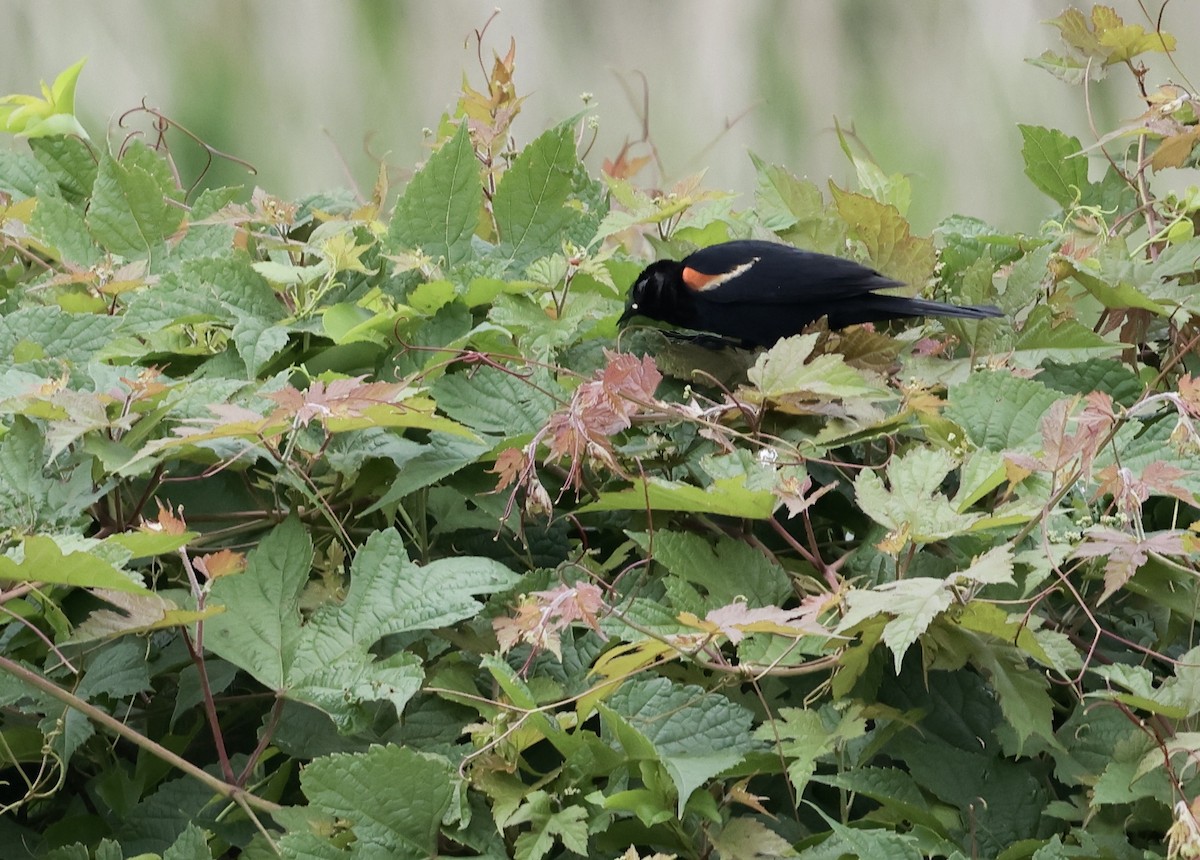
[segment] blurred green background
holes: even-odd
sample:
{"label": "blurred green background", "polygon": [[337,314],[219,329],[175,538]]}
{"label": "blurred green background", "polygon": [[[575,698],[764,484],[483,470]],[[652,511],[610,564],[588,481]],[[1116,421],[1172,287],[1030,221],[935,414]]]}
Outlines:
{"label": "blurred green background", "polygon": [[[587,159],[593,170],[642,133],[642,80],[649,95],[649,129],[663,169],[640,174],[641,182],[665,184],[707,167],[706,186],[743,192],[742,205],[750,205],[754,179],[748,149],[823,184],[828,176],[844,182],[852,175],[833,131],[834,118],[856,134],[886,171],[909,173],[914,183],[913,226],[925,232],[951,212],[980,216],[1005,229],[1030,229],[1053,208],[1022,176],[1018,122],[1055,126],[1092,142],[1083,93],[1022,60],[1061,46],[1057,30],[1040,23],[1063,10],[1062,0],[945,0],[789,2],[782,0],[607,0],[603,2],[514,0],[505,4],[484,35],[484,62],[517,40],[516,87],[528,100],[515,128],[520,143],[582,108],[581,92],[595,95],[588,112],[599,116],[599,136]],[[418,2],[283,0],[32,2],[8,1],[0,31],[0,93],[29,92],[84,55],[89,57],[78,90],[79,115],[94,137],[124,138],[117,117],[144,99],[212,144],[257,166],[256,177],[225,163],[205,183],[258,185],[287,198],[355,182],[368,193],[375,176],[374,157],[386,155],[399,181],[423,156],[423,135],[454,102],[465,71],[474,87],[483,86],[473,31],[487,23],[494,6],[465,0]],[[1091,91],[1093,117],[1101,133],[1142,112],[1130,74],[1116,69]],[[1192,37],[1200,23],[1200,1],[1178,0],[1167,7],[1162,25],[1180,39],[1179,63],[1189,76],[1200,61]],[[200,153],[176,137],[172,146],[187,179],[200,171]],[[1147,86],[1183,78],[1165,59],[1155,56]],[[1115,0],[1127,23],[1148,23],[1135,0]],[[1155,16],[1162,3],[1145,3]]]}

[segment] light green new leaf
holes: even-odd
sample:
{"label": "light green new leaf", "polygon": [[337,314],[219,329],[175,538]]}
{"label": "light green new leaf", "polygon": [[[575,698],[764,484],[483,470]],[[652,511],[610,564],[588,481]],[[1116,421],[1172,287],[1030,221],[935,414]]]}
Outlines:
{"label": "light green new leaf", "polygon": [[1114,686],[1122,688],[1127,692],[1106,691],[1090,694],[1093,698],[1114,699],[1136,709],[1163,716],[1173,720],[1187,719],[1200,710],[1200,647],[1178,657],[1174,676],[1155,686],[1155,678],[1146,667],[1121,664],[1097,667],[1095,672]]}
{"label": "light green new leaf", "polygon": [[860,371],[846,364],[842,356],[834,353],[810,357],[819,335],[814,333],[784,338],[759,356],[746,376],[764,398],[775,399],[788,396],[803,395],[812,398],[844,398],[886,396],[886,388],[870,380]]}
{"label": "light green new leaf", "polygon": [[419,249],[434,260],[444,260],[447,267],[453,267],[468,258],[481,207],[482,187],[478,164],[468,132],[468,123],[464,119],[453,137],[432,154],[424,166],[413,178],[395,208],[389,230],[389,245],[396,250]]}
{"label": "light green new leaf", "polygon": [[1022,153],[1025,164],[1025,172],[1037,188],[1065,208],[1078,199],[1088,184],[1087,159],[1080,156],[1082,147],[1078,139],[1055,129],[1021,124],[1019,128],[1024,142]]}
{"label": "light green new leaf", "polygon": [[977,514],[959,514],[946,496],[939,491],[940,484],[956,465],[952,455],[941,449],[916,448],[890,462],[887,471],[890,487],[886,487],[876,471],[862,470],[855,481],[856,495],[863,512],[892,531],[904,534],[914,542],[933,542],[966,532],[981,516]]}
{"label": "light green new leaf", "polygon": [[86,61],[86,57],[59,73],[51,87],[41,83],[42,97],[14,94],[0,98],[0,126],[5,131],[27,138],[50,136],[77,135],[87,140],[87,133],[74,116],[74,102],[78,77]]}
{"label": "light green new leaf", "polygon": [[955,595],[944,580],[928,577],[914,577],[884,584],[870,590],[854,590],[847,595],[845,612],[835,632],[846,632],[865,620],[878,615],[892,616],[883,629],[882,640],[893,651],[895,671],[899,674],[906,650],[925,632],[936,617],[947,609],[953,601]]}
{"label": "light green new leaf", "polygon": [[355,838],[355,857],[428,858],[436,855],[439,827],[455,793],[454,771],[450,763],[441,757],[417,752],[404,745],[371,746],[365,753],[337,754],[315,759],[301,771],[301,786],[313,807],[348,823]]}
{"label": "light green new leaf", "polygon": [[144,594],[148,592],[134,574],[120,571],[108,562],[89,552],[74,551],[64,554],[54,539],[44,536],[31,536],[24,538],[19,560],[10,556],[0,556],[0,580],[41,582],[87,588],[105,588],[117,591]]}
{"label": "light green new leaf", "polygon": [[572,175],[578,163],[573,126],[563,124],[544,133],[521,151],[501,180],[493,201],[493,210],[500,237],[499,253],[508,260],[513,271],[519,272],[538,259],[561,250],[563,237],[572,221],[579,215],[567,205],[572,189]]}
{"label": "light green new leaf", "polygon": [[179,228],[184,216],[183,209],[167,200],[178,196],[178,189],[161,184],[158,177],[141,165],[117,161],[105,154],[101,160],[87,216],[87,223],[94,239],[109,252],[130,259],[140,259],[150,256]]}
{"label": "light green new leaf", "polygon": [[638,677],[626,682],[605,705],[599,706],[602,717],[612,712],[617,714],[650,745],[670,775],[678,794],[678,814],[682,815],[684,807],[693,791],[711,778],[741,761],[745,755],[760,746],[751,735],[752,713],[724,697],[695,686],[678,686],[663,678],[650,679]]}
{"label": "light green new leaf", "polygon": [[750,490],[737,478],[718,479],[706,488],[655,477],[635,478],[632,487],[614,492],[602,492],[597,500],[580,507],[578,511],[652,510],[715,514],[752,519],[765,519],[771,516],[778,501],[771,492]]}

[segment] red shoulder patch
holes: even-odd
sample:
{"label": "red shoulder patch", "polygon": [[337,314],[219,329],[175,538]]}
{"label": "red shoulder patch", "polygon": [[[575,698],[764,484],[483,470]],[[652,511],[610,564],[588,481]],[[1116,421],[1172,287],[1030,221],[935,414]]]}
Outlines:
{"label": "red shoulder patch", "polygon": [[712,282],[720,280],[721,276],[706,274],[689,267],[683,267],[681,275],[682,279],[686,286],[695,291],[703,291],[717,285]]}
{"label": "red shoulder patch", "polygon": [[742,275],[748,271],[759,261],[760,257],[754,257],[748,261],[738,265],[728,272],[716,274],[706,274],[690,267],[683,267],[681,277],[686,286],[695,291],[705,291],[714,289]]}

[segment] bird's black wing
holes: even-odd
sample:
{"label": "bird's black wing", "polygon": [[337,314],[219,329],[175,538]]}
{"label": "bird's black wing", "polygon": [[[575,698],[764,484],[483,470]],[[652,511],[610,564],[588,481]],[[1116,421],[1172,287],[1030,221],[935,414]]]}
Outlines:
{"label": "bird's black wing", "polygon": [[721,303],[803,304],[832,302],[902,284],[856,262],[776,243],[756,240],[737,240],[700,249],[681,261],[683,282],[702,300]]}

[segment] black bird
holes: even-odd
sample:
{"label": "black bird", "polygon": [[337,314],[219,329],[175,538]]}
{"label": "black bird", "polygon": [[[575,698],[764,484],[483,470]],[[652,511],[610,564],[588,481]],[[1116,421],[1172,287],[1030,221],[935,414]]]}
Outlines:
{"label": "black bird", "polygon": [[767,241],[736,240],[700,249],[680,261],[662,260],[649,265],[634,282],[619,326],[636,315],[741,341],[744,346],[769,346],[825,315],[832,329],[861,323],[927,315],[979,319],[1004,315],[994,306],[958,306],[927,300],[879,294],[874,291],[903,285],[869,268],[851,261]]}

